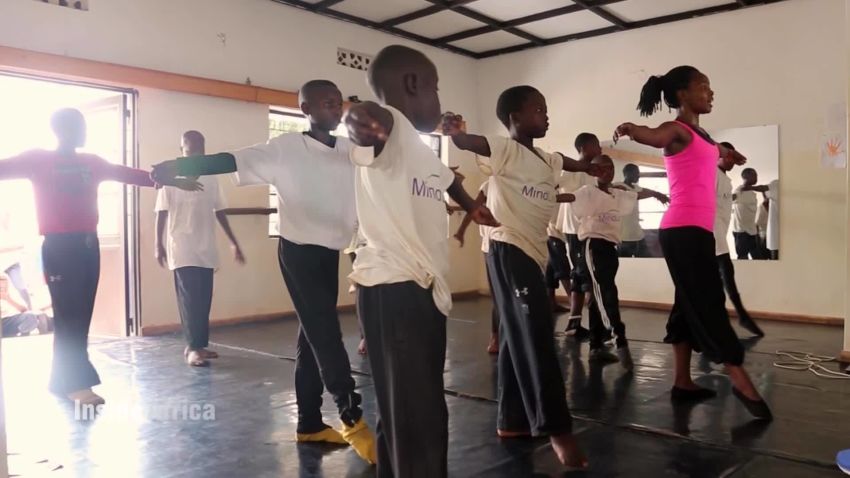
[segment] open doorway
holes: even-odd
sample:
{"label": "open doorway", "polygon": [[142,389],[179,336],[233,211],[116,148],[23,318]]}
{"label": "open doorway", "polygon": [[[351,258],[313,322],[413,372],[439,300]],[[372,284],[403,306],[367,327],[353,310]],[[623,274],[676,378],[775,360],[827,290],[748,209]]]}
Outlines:
{"label": "open doorway", "polygon": [[[55,458],[67,444],[67,438],[57,429],[56,406],[47,389],[52,351],[52,311],[41,263],[41,238],[38,234],[34,199],[31,184],[25,181],[0,181],[0,277],[4,290],[4,300],[0,300],[0,312],[4,325],[24,307],[38,317],[38,327],[32,329],[32,320],[21,329],[16,324],[5,327],[2,345],[2,379],[5,402],[5,425],[10,475],[39,476],[53,467]],[[81,151],[98,155],[112,163],[131,166],[135,164],[134,117],[135,92],[0,73],[0,161],[32,149],[53,149],[56,143],[49,122],[52,113],[61,108],[76,108],[84,114],[87,125],[87,143]],[[98,199],[101,273],[90,333],[90,342],[134,335],[139,328],[138,320],[136,202],[136,190],[117,183],[102,183]]]}

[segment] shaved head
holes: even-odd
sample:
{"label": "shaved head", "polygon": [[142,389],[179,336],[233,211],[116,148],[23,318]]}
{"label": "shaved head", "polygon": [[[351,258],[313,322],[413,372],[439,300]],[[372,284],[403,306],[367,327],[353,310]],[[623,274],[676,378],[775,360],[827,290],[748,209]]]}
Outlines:
{"label": "shaved head", "polygon": [[368,71],[368,82],[373,91],[379,98],[384,99],[384,95],[389,91],[402,86],[405,76],[411,74],[421,75],[428,72],[433,72],[436,76],[436,67],[424,54],[417,50],[399,45],[391,45],[381,50],[373,60]]}
{"label": "shaved head", "polygon": [[439,96],[437,92],[438,75],[435,64],[420,51],[400,45],[391,45],[381,50],[371,63],[368,73],[368,82],[375,95],[384,103],[400,110],[420,132],[432,132],[438,124],[441,114]]}
{"label": "shaved head", "polygon": [[192,156],[205,154],[205,137],[198,131],[194,130],[190,130],[185,132],[182,136],[181,146],[184,156]]}
{"label": "shaved head", "polygon": [[84,146],[86,139],[86,122],[84,116],[79,110],[72,108],[65,108],[57,111],[51,116],[51,126],[62,148],[73,149]]}
{"label": "shaved head", "polygon": [[336,84],[329,80],[319,79],[314,79],[303,84],[299,90],[299,104],[308,103],[314,103],[318,101],[317,96],[329,91],[340,91]]}

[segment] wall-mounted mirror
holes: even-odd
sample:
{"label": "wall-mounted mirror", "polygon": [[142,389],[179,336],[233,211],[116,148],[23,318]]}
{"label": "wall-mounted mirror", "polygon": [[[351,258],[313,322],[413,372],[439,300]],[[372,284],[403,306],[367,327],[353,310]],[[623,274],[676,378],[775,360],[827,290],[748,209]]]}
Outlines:
{"label": "wall-mounted mirror", "polygon": [[[779,158],[778,125],[769,125],[711,131],[714,141],[731,143],[738,151],[748,158],[747,164],[719,174],[725,174],[731,182],[731,196],[720,184],[718,202],[718,224],[728,220],[728,232],[725,239],[731,258],[743,260],[775,260],[779,259]],[[603,144],[603,151],[614,159],[616,174],[615,181],[633,188],[638,187],[668,194],[669,189],[661,151],[626,140],[614,145],[610,141]],[[658,236],[658,228],[666,207],[655,199],[646,199],[639,202],[638,208],[631,216],[623,218],[621,257],[662,257]]]}

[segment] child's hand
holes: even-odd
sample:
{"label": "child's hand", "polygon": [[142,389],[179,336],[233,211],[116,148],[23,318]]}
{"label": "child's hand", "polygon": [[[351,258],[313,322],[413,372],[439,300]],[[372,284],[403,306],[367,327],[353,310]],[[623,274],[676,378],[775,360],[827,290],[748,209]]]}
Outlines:
{"label": "child's hand", "polygon": [[631,137],[633,129],[636,126],[632,123],[627,122],[620,125],[616,128],[613,136],[613,140],[616,145],[620,138],[625,137]]}
{"label": "child's hand", "polygon": [[176,161],[172,160],[170,161],[166,161],[153,166],[150,175],[151,179],[156,183],[162,185],[167,185],[172,184],[178,174]]}
{"label": "child's hand", "polygon": [[160,243],[156,245],[155,252],[155,257],[157,261],[161,267],[166,268],[167,266],[167,253],[164,245]]}
{"label": "child's hand", "polygon": [[240,265],[244,265],[246,263],[246,259],[241,248],[237,245],[232,245],[231,248],[233,252],[235,262]]}
{"label": "child's hand", "polygon": [[468,213],[474,222],[481,225],[492,227],[497,227],[502,226],[494,217],[491,212],[486,206],[482,204],[473,209]]}
{"label": "child's hand", "polygon": [[374,108],[380,108],[376,104],[369,102],[365,102],[351,106],[345,118],[345,123],[349,133],[349,137],[356,145],[365,147],[383,145],[386,141],[389,135],[389,130],[381,123],[377,117],[377,113]]}
{"label": "child's hand", "polygon": [[462,116],[447,111],[442,118],[442,134],[448,136],[453,136],[465,133],[465,123]]}
{"label": "child's hand", "polygon": [[449,168],[454,174],[455,176],[458,180],[462,184],[465,179],[465,175],[464,175],[458,171],[459,167],[460,166],[455,166]]}
{"label": "child's hand", "polygon": [[167,184],[178,188],[185,191],[192,192],[200,192],[204,189],[202,184],[196,180],[189,179],[185,178],[175,178],[171,184]]}
{"label": "child's hand", "polygon": [[668,196],[664,194],[658,194],[656,198],[658,201],[665,205],[669,204],[670,200]]}

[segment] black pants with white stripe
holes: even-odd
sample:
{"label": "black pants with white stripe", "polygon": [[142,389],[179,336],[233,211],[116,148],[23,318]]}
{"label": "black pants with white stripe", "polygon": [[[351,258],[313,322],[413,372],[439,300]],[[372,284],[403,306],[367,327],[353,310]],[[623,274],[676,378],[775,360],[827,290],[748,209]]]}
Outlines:
{"label": "black pants with white stripe", "polygon": [[713,362],[740,366],[744,359],[744,350],[730,322],[725,305],[725,297],[715,254],[715,242],[713,233],[698,227],[691,226],[665,229],[660,229],[659,238],[666,262],[675,287],[675,301],[667,323],[667,335],[663,341],[674,344],[686,343],[694,350],[702,353]]}
{"label": "black pants with white stripe", "polygon": [[616,339],[617,347],[624,347],[628,345],[625,333],[625,326],[621,319],[619,305],[618,290],[616,284],[616,276],[619,266],[619,257],[616,244],[607,240],[596,238],[588,238],[585,242],[585,257],[592,282],[594,299],[589,306],[589,322],[591,335],[590,348],[602,348],[606,329],[611,329]]}
{"label": "black pants with white stripe", "polygon": [[100,254],[98,237],[93,233],[70,233],[66,234],[52,234],[45,236],[42,248],[43,269],[52,301],[55,329],[53,341],[52,369],[48,389],[53,393],[62,396],[100,384],[100,379],[88,356],[87,342],[100,275]]}
{"label": "black pants with white stripe", "polygon": [[367,345],[378,410],[378,421],[376,429],[377,453],[377,477],[382,478],[443,478],[447,476],[448,429],[448,413],[445,400],[443,375],[446,352],[446,318],[435,305],[432,290],[423,288],[413,281],[385,284],[368,287],[358,285],[357,308]]}
{"label": "black pants with white stripe", "polygon": [[498,429],[515,432],[529,431],[533,436],[565,434],[571,432],[572,422],[566,399],[565,385],[556,353],[553,328],[555,321],[541,267],[518,247],[499,241],[491,241],[487,264],[500,316],[500,344],[498,360]]}
{"label": "black pants with white stripe", "polygon": [[331,393],[338,408],[341,420],[350,427],[362,417],[361,396],[355,392],[355,383],[352,377],[349,359],[343,343],[337,310],[339,251],[316,245],[299,245],[281,238],[279,245],[279,261],[284,280],[291,297],[300,323],[297,343],[295,381],[298,421],[297,432],[302,434],[320,432],[324,426],[321,413],[323,386]]}
{"label": "black pants with white stripe", "polygon": [[214,269],[202,267],[181,267],[174,270],[175,287],[178,305],[178,309],[185,339],[190,349],[197,350],[209,346],[209,320],[212,298]]}

